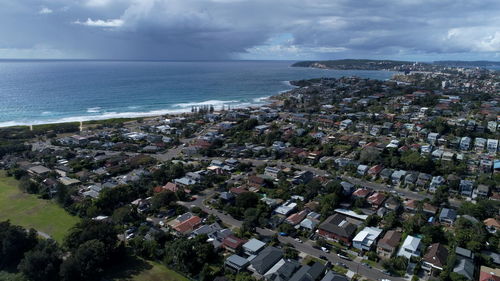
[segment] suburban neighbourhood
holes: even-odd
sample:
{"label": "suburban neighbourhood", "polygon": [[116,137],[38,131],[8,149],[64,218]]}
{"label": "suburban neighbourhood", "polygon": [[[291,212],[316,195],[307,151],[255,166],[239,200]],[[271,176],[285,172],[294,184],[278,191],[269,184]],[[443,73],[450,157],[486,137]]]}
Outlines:
{"label": "suburban neighbourhood", "polygon": [[[296,88],[271,98],[267,106],[216,110],[211,106],[193,106],[191,113],[125,120],[111,120],[1,129],[0,166],[24,193],[34,194],[41,200],[51,201],[79,220],[64,240],[49,247],[59,254],[51,256],[54,265],[60,266],[65,280],[101,280],[109,267],[120,262],[120,257],[130,256],[158,263],[190,279],[206,280],[329,281],[354,280],[500,280],[500,159],[499,155],[500,107],[500,76],[497,72],[476,68],[438,67],[430,69],[417,65],[394,66],[403,72],[386,81],[349,77],[290,81]],[[16,227],[12,219],[0,226],[0,240]],[[22,253],[8,263],[22,270],[27,263]],[[84,268],[83,264],[93,267],[75,278],[75,268]],[[82,254],[87,249],[94,249],[93,254]],[[37,240],[25,233],[27,241]],[[53,238],[45,232],[43,240]],[[38,250],[26,246],[26,252]]]}

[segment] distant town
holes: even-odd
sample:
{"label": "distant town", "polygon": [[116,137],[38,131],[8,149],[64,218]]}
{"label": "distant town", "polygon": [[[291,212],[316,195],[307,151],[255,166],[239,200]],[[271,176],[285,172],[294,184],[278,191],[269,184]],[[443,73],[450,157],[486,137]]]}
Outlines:
{"label": "distant town", "polygon": [[[500,92],[500,73],[492,70],[410,62],[343,60],[295,63],[296,67],[381,70],[398,71],[387,81],[350,77],[290,81],[296,88],[270,98],[268,104],[260,107],[215,109],[211,106],[193,107],[190,113],[153,117],[0,128],[0,221],[0,271],[13,280],[195,280],[239,281],[450,280],[500,280],[500,160],[499,156]],[[169,278],[147,279],[154,270],[165,272]]]}

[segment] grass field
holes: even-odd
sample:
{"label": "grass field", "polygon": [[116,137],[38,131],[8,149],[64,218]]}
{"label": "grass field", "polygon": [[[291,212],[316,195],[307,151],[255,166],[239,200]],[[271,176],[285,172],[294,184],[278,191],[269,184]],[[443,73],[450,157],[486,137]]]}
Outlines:
{"label": "grass field", "polygon": [[161,264],[136,257],[129,257],[120,264],[108,269],[108,274],[105,274],[105,280],[122,281],[189,281],[189,279]]}
{"label": "grass field", "polygon": [[0,171],[0,221],[10,220],[12,224],[19,225],[28,228],[33,228],[41,232],[48,234],[57,241],[61,242],[69,229],[80,220],[76,217],[72,216],[63,209],[53,202],[37,198],[36,195],[27,194],[20,191],[18,187],[18,183],[14,178],[6,176],[5,171]]}

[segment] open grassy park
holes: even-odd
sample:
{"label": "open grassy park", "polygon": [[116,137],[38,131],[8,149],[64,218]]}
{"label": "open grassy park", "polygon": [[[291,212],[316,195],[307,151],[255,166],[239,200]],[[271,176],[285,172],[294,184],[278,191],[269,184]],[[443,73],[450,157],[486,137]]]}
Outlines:
{"label": "open grassy park", "polygon": [[5,171],[0,171],[0,221],[9,220],[14,224],[22,226],[26,228],[33,228],[39,231],[47,234],[60,243],[68,231],[74,224],[78,222],[79,218],[70,215],[62,208],[55,203],[48,200],[39,199],[36,195],[23,193],[18,187],[18,181],[11,177],[7,177]]}
{"label": "open grassy park", "polygon": [[108,269],[104,279],[116,281],[189,281],[189,279],[159,263],[145,260],[141,258],[129,256],[122,262],[116,265],[115,267]]}

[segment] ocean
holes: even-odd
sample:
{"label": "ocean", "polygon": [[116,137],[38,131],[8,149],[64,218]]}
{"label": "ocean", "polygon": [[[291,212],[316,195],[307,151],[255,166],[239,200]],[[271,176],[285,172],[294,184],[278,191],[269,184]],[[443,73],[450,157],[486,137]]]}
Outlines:
{"label": "ocean", "polygon": [[240,107],[265,104],[265,98],[293,88],[287,81],[291,80],[326,77],[356,76],[377,79],[388,79],[395,73],[384,71],[345,71],[290,67],[292,61],[199,61],[179,62],[157,61],[0,61],[0,127],[20,125],[93,120],[123,117],[153,116],[169,113],[189,112],[193,106],[204,105],[213,105],[217,110],[223,106]]}

